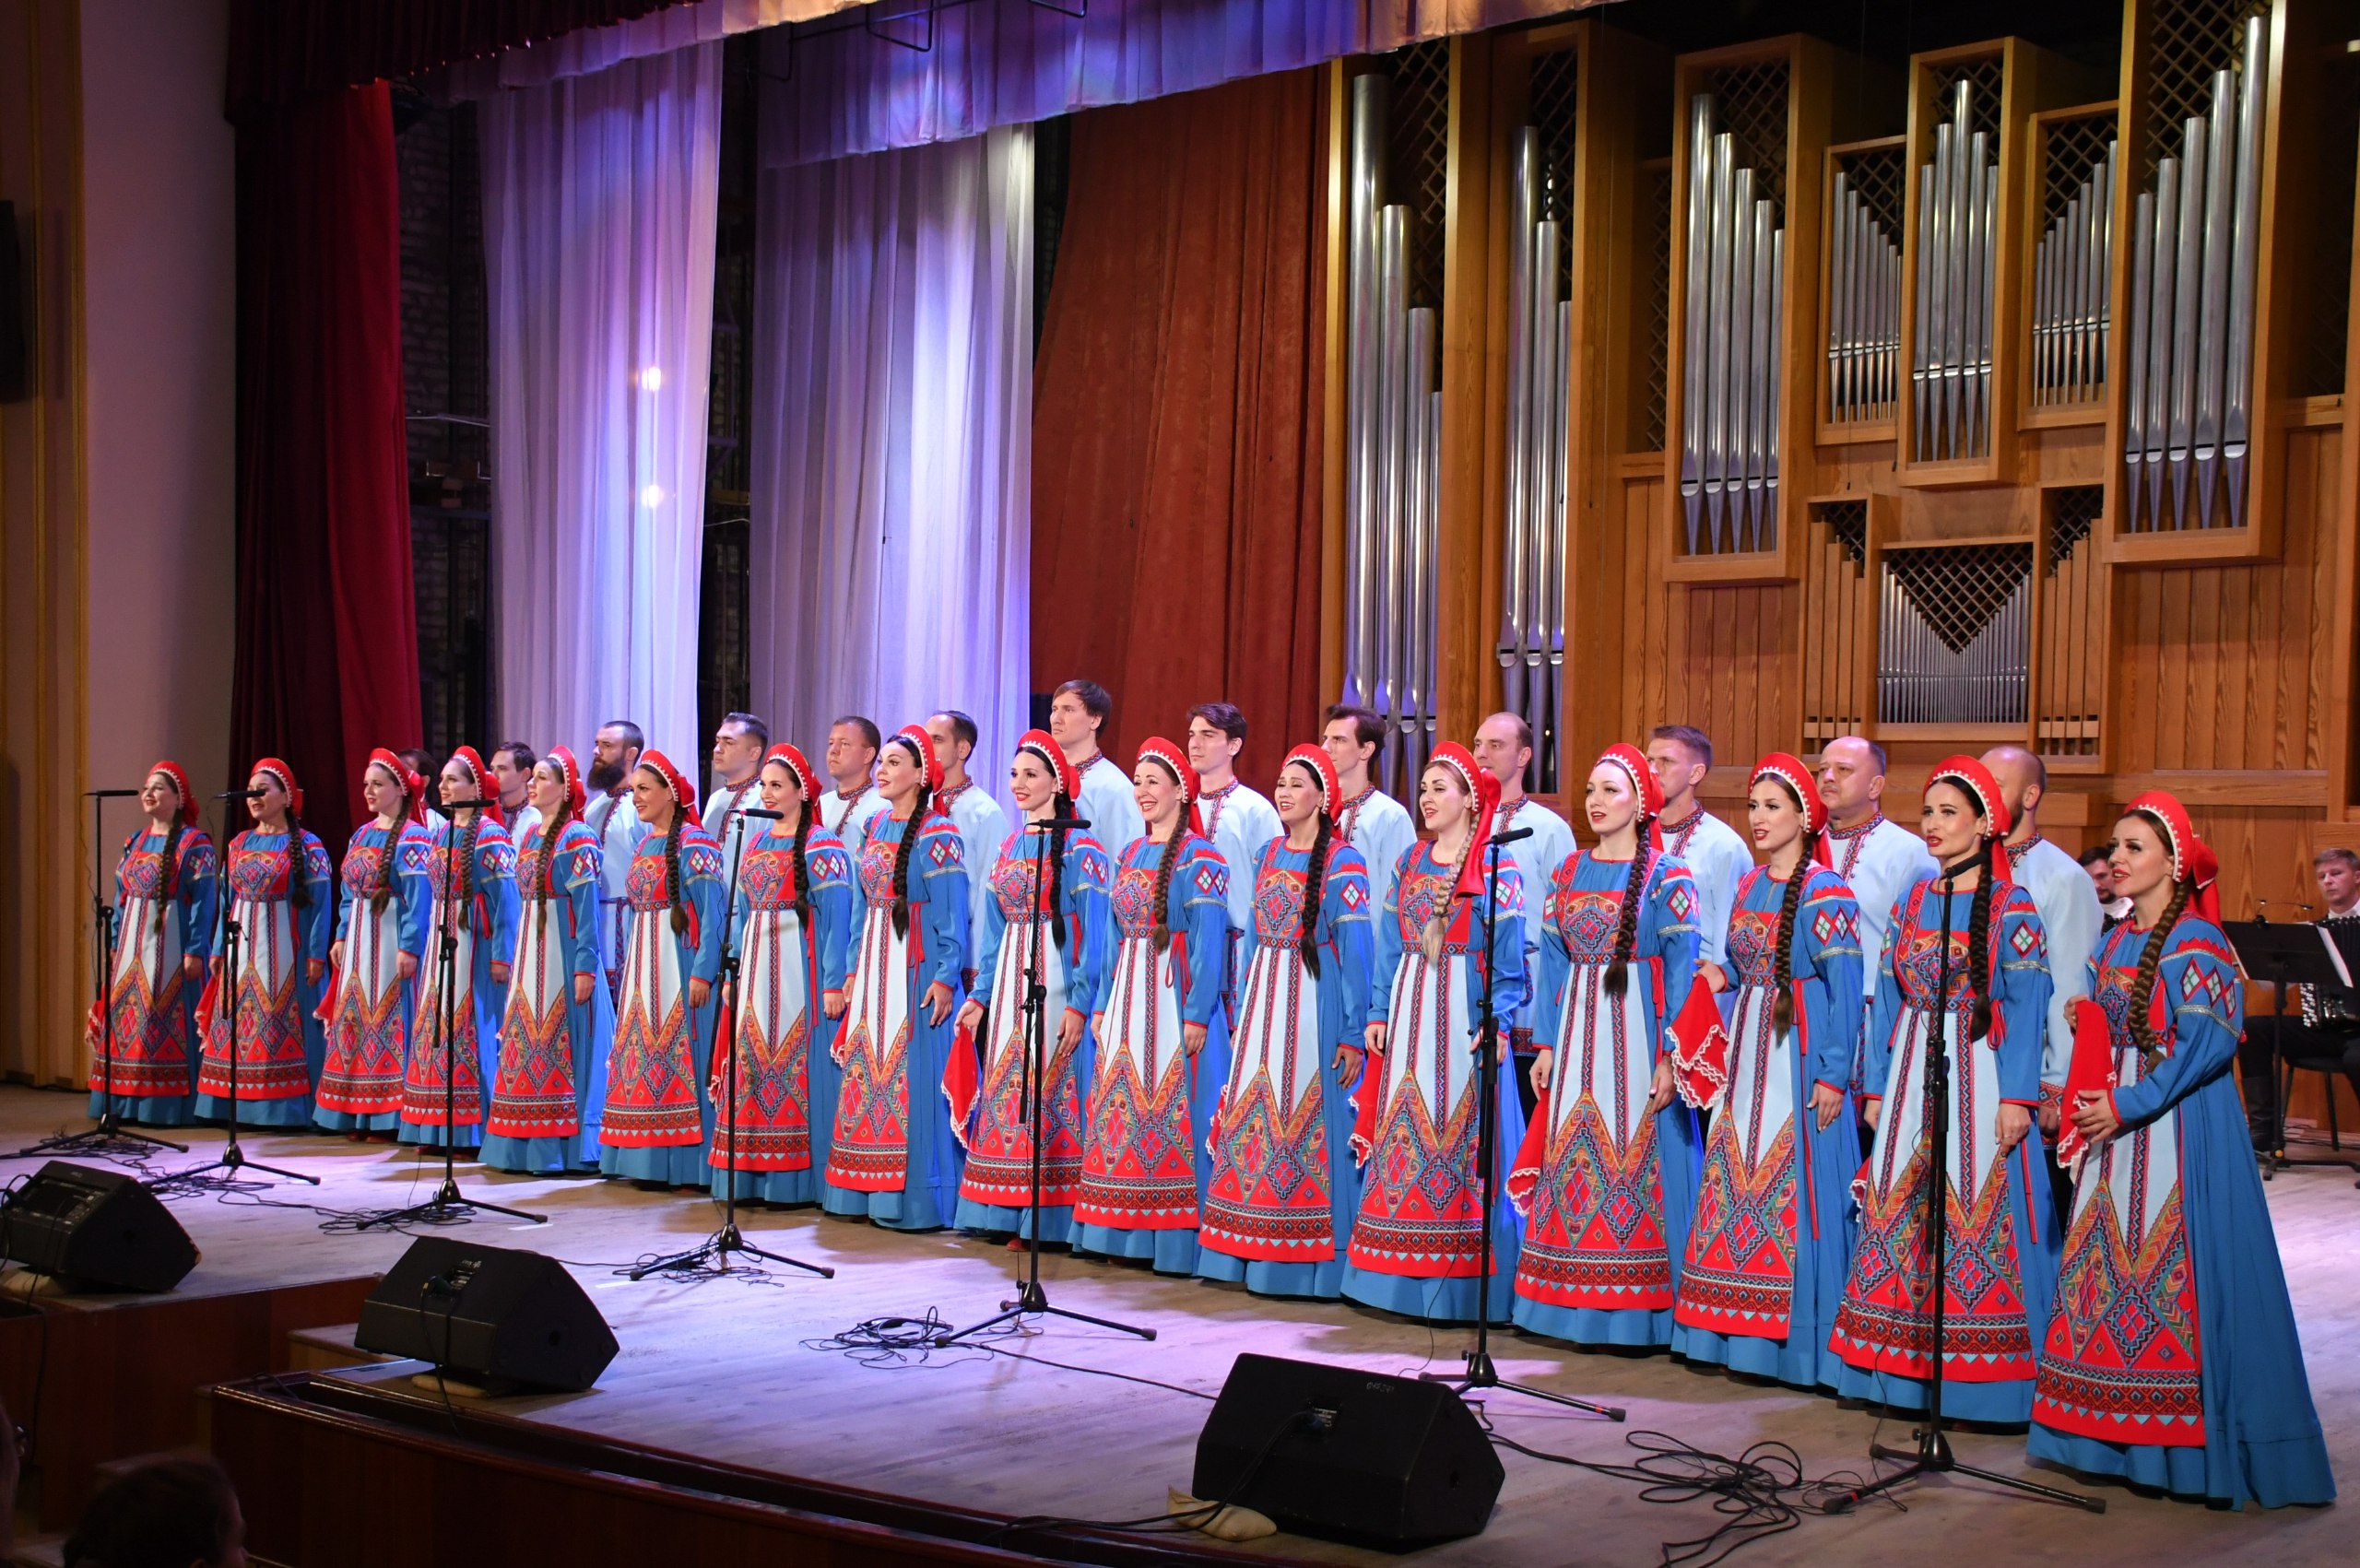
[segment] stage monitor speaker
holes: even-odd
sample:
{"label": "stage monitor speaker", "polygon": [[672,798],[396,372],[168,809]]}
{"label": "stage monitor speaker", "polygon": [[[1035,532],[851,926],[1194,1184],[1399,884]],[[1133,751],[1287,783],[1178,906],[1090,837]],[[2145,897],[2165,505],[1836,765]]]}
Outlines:
{"label": "stage monitor speaker", "polygon": [[537,1253],[431,1235],[416,1240],[362,1304],[355,1343],[362,1350],[425,1361],[489,1386],[577,1392],[589,1389],[618,1352],[618,1341],[584,1291],[558,1261]]}
{"label": "stage monitor speaker", "polygon": [[1398,1550],[1480,1533],[1485,1528],[1505,1477],[1500,1460],[1470,1411],[1448,1386],[1342,1367],[1251,1354],[1239,1355],[1198,1440],[1193,1486],[1196,1497],[1249,1507],[1299,1534]]}
{"label": "stage monitor speaker", "polygon": [[100,1289],[155,1292],[171,1291],[195,1267],[199,1256],[187,1233],[151,1190],[127,1173],[53,1160],[7,1198],[0,1215],[0,1253],[34,1270]]}

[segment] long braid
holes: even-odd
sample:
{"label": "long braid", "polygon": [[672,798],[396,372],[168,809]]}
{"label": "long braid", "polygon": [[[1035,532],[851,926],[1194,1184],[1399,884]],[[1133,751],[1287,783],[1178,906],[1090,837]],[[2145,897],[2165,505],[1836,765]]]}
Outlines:
{"label": "long braid", "polygon": [[1811,876],[1819,833],[1807,829],[1802,838],[1801,857],[1788,880],[1782,902],[1776,937],[1773,984],[1775,992],[1772,1015],[1774,1030],[1783,1032],[1793,1025],[1792,979],[1792,949],[1794,930],[1804,887]]}
{"label": "long braid", "polygon": [[812,819],[816,812],[816,803],[805,800],[799,812],[793,840],[794,892],[793,906],[800,926],[807,931],[810,928],[811,910],[809,885],[808,841]]}
{"label": "long braid", "polygon": [[166,915],[174,903],[177,891],[177,859],[185,829],[182,818],[176,814],[167,832],[159,872],[159,889],[154,916],[155,928],[159,932],[164,929]]}
{"label": "long braid", "polygon": [[1446,938],[1449,920],[1456,899],[1457,887],[1467,861],[1473,850],[1475,836],[1470,830],[1457,855],[1446,869],[1446,890],[1442,904],[1428,921],[1421,934],[1421,947],[1429,963],[1440,963]]}
{"label": "long braid", "polygon": [[1301,917],[1296,945],[1307,974],[1316,981],[1321,973],[1316,930],[1317,916],[1323,901],[1326,871],[1333,834],[1332,820],[1323,808],[1317,815],[1317,825],[1307,865]]}
{"label": "long braid", "polygon": [[1637,822],[1638,841],[1621,902],[1612,956],[1603,978],[1603,990],[1609,995],[1621,996],[1628,989],[1627,968],[1635,949],[1637,918],[1654,861],[1654,850],[1647,832],[1651,819],[1643,813]]}
{"label": "long braid", "polygon": [[1173,936],[1168,911],[1168,891],[1183,844],[1191,835],[1185,819],[1175,823],[1160,857],[1152,893],[1153,930],[1156,950],[1160,954],[1168,949]]}
{"label": "long braid", "polygon": [[892,884],[892,918],[897,937],[905,938],[908,933],[909,916],[908,881],[910,862],[915,842],[921,834],[930,808],[933,791],[922,781],[914,795],[913,808],[896,850]]}
{"label": "long braid", "polygon": [[570,792],[562,796],[553,818],[544,825],[537,846],[540,858],[537,878],[537,899],[545,905],[555,895],[557,850],[564,829],[573,820],[572,797]]}
{"label": "long braid", "polygon": [[2130,1000],[2128,1022],[2135,1043],[2150,1058],[2162,1048],[2150,1020],[2150,1011],[2161,961],[2170,936],[2191,900],[2192,883],[2176,880],[2169,902],[2154,930],[2146,937],[2137,968]]}
{"label": "long braid", "polygon": [[1969,981],[1974,999],[1967,1038],[1971,1041],[1985,1039],[1990,1032],[1993,1018],[1988,958],[1988,932],[1992,888],[1995,880],[1992,871],[1993,841],[1987,837],[1976,857],[1982,870],[1971,902],[1968,962]]}
{"label": "long braid", "polygon": [[[478,808],[468,821],[458,856],[459,878],[456,892],[454,916],[463,931],[471,918],[475,888],[475,855],[481,829],[486,819]],[[455,842],[461,835],[461,825],[455,811],[451,818],[449,826]]]}
{"label": "long braid", "polygon": [[402,840],[409,817],[410,805],[408,793],[405,789],[384,843],[376,883],[370,896],[372,914],[382,914],[394,888]]}
{"label": "long braid", "polygon": [[[1063,860],[1067,850],[1069,829],[1058,827],[1051,830],[1049,851],[1049,886],[1046,911],[1052,942],[1062,951],[1068,937],[1061,913],[1062,900]],[[1054,817],[1063,819],[1074,816],[1072,798],[1060,787],[1056,793],[1052,808]]]}
{"label": "long braid", "polygon": [[670,927],[676,936],[685,935],[688,925],[688,917],[682,895],[683,891],[678,845],[685,821],[676,801],[673,819],[667,831],[665,843],[666,892]]}
{"label": "long braid", "polygon": [[303,833],[299,814],[290,796],[286,814],[289,902],[298,913],[307,908],[310,902],[305,873],[308,869],[303,843]]}

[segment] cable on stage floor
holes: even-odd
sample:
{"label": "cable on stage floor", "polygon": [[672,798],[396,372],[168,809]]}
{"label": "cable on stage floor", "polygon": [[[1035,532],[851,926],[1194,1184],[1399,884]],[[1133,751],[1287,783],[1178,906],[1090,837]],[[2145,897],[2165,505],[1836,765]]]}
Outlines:
{"label": "cable on stage floor", "polygon": [[1323,1413],[1304,1409],[1291,1413],[1278,1424],[1224,1498],[1207,1501],[1195,1509],[1148,1515],[1127,1520],[1107,1520],[1046,1515],[1027,1516],[1015,1519],[983,1537],[981,1545],[997,1545],[1016,1536],[1092,1529],[1161,1534],[1185,1534],[1215,1521],[1225,1510],[1237,1505],[1281,1438],[1300,1424],[1319,1424]]}

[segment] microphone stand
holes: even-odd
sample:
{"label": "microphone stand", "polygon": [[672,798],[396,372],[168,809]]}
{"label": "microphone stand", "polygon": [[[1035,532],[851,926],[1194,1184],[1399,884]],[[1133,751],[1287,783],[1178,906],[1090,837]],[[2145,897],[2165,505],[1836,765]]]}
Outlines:
{"label": "microphone stand", "polygon": [[[229,808],[225,806],[216,949],[222,955],[225,1010],[228,1028],[228,1097],[230,1103],[227,1140],[221,1157],[148,1181],[152,1189],[193,1184],[206,1179],[217,1170],[227,1174],[216,1179],[224,1186],[242,1179],[241,1173],[251,1172],[320,1185],[320,1177],[247,1160],[241,1146],[238,1083],[240,1054],[239,964],[242,927],[233,913],[235,895],[230,875]],[[290,929],[300,949],[300,929],[292,904],[292,890],[304,868],[302,848],[290,818],[287,836]],[[305,958],[297,954],[292,980],[301,980]],[[238,791],[228,798],[247,799],[250,792]],[[296,986],[300,1027],[301,988]]]}
{"label": "microphone stand", "polygon": [[[2095,1513],[2106,1512],[2106,1499],[2076,1493],[1959,1462],[1948,1440],[1943,1407],[1944,1361],[1944,1303],[1947,1286],[1947,1215],[1950,1061],[1952,898],[1955,877],[1961,869],[1977,868],[1985,878],[1991,875],[1992,843],[1988,838],[1971,860],[1943,869],[1936,884],[1942,906],[1933,1014],[1922,1079],[1923,1108],[1920,1129],[1928,1143],[1927,1225],[1931,1258],[1929,1298],[1931,1367],[1925,1424],[1915,1432],[1915,1449],[1900,1449],[1871,1444],[1872,1458],[1906,1460],[1901,1468],[1866,1485],[1831,1497],[1823,1506],[1829,1515],[1847,1512],[1861,1501],[1928,1474],[1957,1473]],[[1974,1050],[1976,1042],[1961,1038],[1962,1049]]]}
{"label": "microphone stand", "polygon": [[[114,1096],[114,1074],[116,1056],[112,987],[118,947],[117,929],[118,910],[104,896],[102,808],[104,800],[130,791],[88,791],[92,811],[92,916],[97,935],[96,1001],[102,1014],[100,1109],[94,1127],[85,1132],[51,1138],[18,1151],[7,1158],[72,1155],[99,1158],[148,1154],[162,1149],[185,1153],[189,1146],[125,1128]],[[190,1063],[192,1094],[196,1063]]]}
{"label": "microphone stand", "polygon": [[[832,1279],[835,1270],[759,1247],[744,1241],[736,1220],[738,1169],[738,1052],[734,1039],[727,1043],[725,1115],[726,1161],[723,1168],[726,1188],[723,1225],[697,1246],[627,1270],[628,1279],[638,1282],[652,1274],[695,1271],[724,1276],[733,1271],[728,1258],[735,1253],[782,1264]],[[723,996],[732,995],[740,973],[735,929],[735,902],[747,813],[742,808],[732,813],[732,843],[728,859],[723,951],[716,984]],[[805,963],[807,1011],[819,1006],[815,970],[798,950],[795,961]],[[722,1047],[718,1023],[725,1009],[721,996],[715,996],[708,1058]],[[800,932],[803,941],[814,940],[812,932]],[[816,803],[806,802],[806,810],[816,810]]]}
{"label": "microphone stand", "polygon": [[[937,1343],[949,1345],[1027,1315],[1047,1315],[1155,1340],[1156,1330],[1060,1308],[1052,1304],[1040,1279],[1042,1193],[1046,1137],[1045,1029],[1046,987],[1042,976],[1050,924],[1063,918],[1059,910],[1049,909],[1044,919],[1027,920],[1022,972],[1023,1062],[1027,1118],[1032,1144],[1029,1200],[1031,1220],[1025,1274],[1015,1300],[1003,1300],[999,1314],[942,1337]],[[1035,832],[1031,897],[1036,902],[1049,884],[1045,860],[1054,833],[1045,830]]]}
{"label": "microphone stand", "polygon": [[[449,1224],[468,1220],[478,1209],[545,1225],[550,1217],[464,1197],[455,1181],[455,977],[460,920],[467,914],[458,901],[462,809],[474,811],[465,824],[467,855],[471,856],[482,823],[482,799],[465,804],[445,800],[448,815],[444,883],[438,901],[440,932],[436,957],[444,1088],[442,1180],[433,1197],[423,1202],[370,1216],[354,1226],[357,1231],[410,1223]],[[488,1105],[491,1086],[479,1083],[479,1094]],[[397,846],[388,843],[389,855]]]}
{"label": "microphone stand", "polygon": [[1465,1372],[1456,1374],[1425,1372],[1419,1380],[1449,1385],[1462,1399],[1476,1390],[1502,1390],[1600,1415],[1619,1423],[1626,1419],[1625,1410],[1501,1378],[1489,1350],[1489,1296],[1492,1284],[1496,1195],[1501,1191],[1497,1179],[1498,1106],[1497,1067],[1500,1043],[1493,993],[1493,972],[1488,958],[1493,946],[1502,845],[1495,840],[1487,845],[1486,899],[1481,920],[1484,955],[1473,1079],[1477,1089],[1479,1200],[1481,1205],[1475,1345],[1465,1356]]}

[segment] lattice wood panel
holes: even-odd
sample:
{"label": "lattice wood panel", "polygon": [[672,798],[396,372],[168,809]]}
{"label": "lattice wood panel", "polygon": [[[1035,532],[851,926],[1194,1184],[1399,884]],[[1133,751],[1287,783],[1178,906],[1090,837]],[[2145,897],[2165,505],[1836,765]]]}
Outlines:
{"label": "lattice wood panel", "polygon": [[1891,550],[1883,556],[1878,672],[1880,721],[1887,724],[1984,725],[2023,723],[2028,686],[2032,548],[2027,543]]}
{"label": "lattice wood panel", "polygon": [[[1579,52],[1568,49],[1537,56],[1531,64],[1528,106],[1529,122],[1540,133],[1542,170],[1542,191],[1535,219],[1553,218],[1569,230],[1573,219],[1578,107]],[[1560,294],[1570,294],[1575,245],[1561,242],[1557,252]]]}
{"label": "lattice wood panel", "polygon": [[1387,201],[1409,206],[1409,304],[1440,308],[1444,302],[1449,110],[1450,56],[1448,40],[1436,40],[1407,46],[1390,56],[1391,84],[1386,178]]}
{"label": "lattice wood panel", "polygon": [[2269,14],[2271,0],[2150,0],[2147,8],[2151,19],[2146,54],[2143,62],[2148,111],[2141,153],[2142,188],[2152,190],[2159,159],[2178,154],[2186,119],[2206,113],[2212,106],[2213,75],[2224,68],[2241,73],[2241,29],[2247,17]]}
{"label": "lattice wood panel", "polygon": [[1754,170],[1755,195],[1774,202],[1776,223],[1785,222],[1789,73],[1788,62],[1782,59],[1717,68],[1705,74],[1704,85],[1716,98],[1716,125],[1732,136],[1735,167]]}
{"label": "lattice wood panel", "polygon": [[1633,451],[1658,452],[1665,449],[1670,373],[1668,359],[1671,312],[1670,288],[1673,236],[1673,171],[1668,164],[1643,176],[1646,194],[1642,214],[1649,226],[1644,253],[1648,269],[1644,291],[1647,318],[1644,363],[1645,382],[1643,395],[1636,400],[1641,414]]}

